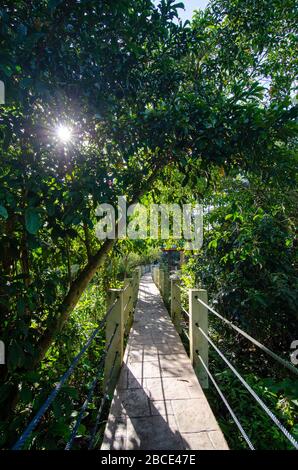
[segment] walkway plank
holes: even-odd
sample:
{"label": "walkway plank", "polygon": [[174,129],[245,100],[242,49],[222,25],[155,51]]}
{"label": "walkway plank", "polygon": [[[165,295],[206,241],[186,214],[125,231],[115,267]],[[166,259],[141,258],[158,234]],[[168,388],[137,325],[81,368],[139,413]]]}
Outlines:
{"label": "walkway plank", "polygon": [[204,450],[227,450],[228,447],[194,372],[179,336],[173,325],[156,286],[153,282],[150,274],[145,274],[141,280],[133,327],[130,333],[119,380],[114,394],[101,448],[103,450],[130,450],[134,449],[155,450]]}

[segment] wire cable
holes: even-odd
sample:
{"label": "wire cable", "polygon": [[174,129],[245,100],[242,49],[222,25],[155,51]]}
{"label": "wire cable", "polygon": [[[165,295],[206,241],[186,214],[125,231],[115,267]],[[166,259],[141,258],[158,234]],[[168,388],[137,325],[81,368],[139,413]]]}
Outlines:
{"label": "wire cable", "polygon": [[269,355],[278,362],[285,367],[298,376],[298,369],[293,365],[279,356],[268,348],[256,340],[247,333],[235,325],[230,321],[226,318],[221,315],[217,312],[211,307],[203,301],[197,297],[196,298],[198,301],[215,315],[227,324],[232,328],[243,336],[263,351]]}
{"label": "wire cable", "polygon": [[187,329],[182,329],[183,334],[185,335],[188,340],[189,342],[190,340],[189,335],[186,330]]}
{"label": "wire cable", "polygon": [[98,428],[103,408],[106,401],[109,397],[107,394],[107,391],[110,384],[112,378],[113,372],[119,352],[117,351],[115,355],[111,370],[109,376],[107,383],[105,387],[103,396],[96,418],[95,424],[93,429],[91,435],[89,443],[88,450],[91,450],[93,447],[93,445]]}
{"label": "wire cable", "polygon": [[200,328],[198,324],[196,325],[200,331],[207,340],[232,371],[253,397],[261,407],[274,423],[297,450],[298,450],[298,442],[294,438],[280,422],[263,401],[243,378],[234,367],[230,362],[224,355],[217,347],[208,335]]}
{"label": "wire cable", "polygon": [[81,350],[74,359],[67,371],[63,374],[59,381],[39,410],[26,428],[12,448],[12,450],[20,450],[26,442],[47,410],[54,400],[71,374],[83,355],[89,347],[92,342],[104,325],[110,313],[113,309],[118,300],[118,296],[105,314],[105,316],[98,326],[93,332]]}
{"label": "wire cable", "polygon": [[182,313],[185,315],[183,316],[185,316],[189,319],[190,318],[190,314],[189,313],[185,308],[181,306]]}
{"label": "wire cable", "polygon": [[123,311],[126,311],[127,307],[131,301],[132,297],[133,296],[129,296],[128,300],[126,304],[123,309]]}
{"label": "wire cable", "polygon": [[130,278],[127,284],[123,289],[123,293],[124,292],[130,287],[131,287],[132,282],[132,278],[131,280]]}
{"label": "wire cable", "polygon": [[103,366],[104,364],[104,360],[111,346],[115,336],[117,330],[119,325],[117,323],[108,345],[106,349],[99,362],[98,370],[96,375],[88,390],[88,395],[84,402],[72,431],[70,438],[65,447],[65,450],[70,450],[73,444],[73,442],[77,434],[78,429],[88,405],[92,399],[95,389],[97,383],[101,375]]}
{"label": "wire cable", "polygon": [[180,291],[185,292],[183,293],[188,293],[188,289],[184,287],[180,284],[177,283],[176,285]]}
{"label": "wire cable", "polygon": [[198,353],[198,351],[196,351],[197,355],[203,366],[208,376],[212,382],[214,386],[222,400],[224,404],[228,410],[232,418],[239,430],[244,439],[251,450],[255,450],[255,449],[249,438],[238,419],[221,390],[213,376],[201,357]]}

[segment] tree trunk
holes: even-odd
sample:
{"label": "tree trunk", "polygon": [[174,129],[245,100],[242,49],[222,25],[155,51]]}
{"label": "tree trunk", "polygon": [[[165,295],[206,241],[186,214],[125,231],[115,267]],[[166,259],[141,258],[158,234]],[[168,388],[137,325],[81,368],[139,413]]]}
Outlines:
{"label": "tree trunk", "polygon": [[81,296],[98,269],[103,263],[108,253],[115,243],[115,240],[107,239],[95,255],[90,260],[86,267],[82,270],[78,276],[73,282],[68,292],[59,309],[57,316],[51,325],[47,329],[41,338],[38,344],[38,354],[34,362],[35,366],[42,360],[55,338],[56,334],[61,331],[70,314],[77,304]]}
{"label": "tree trunk", "polygon": [[90,261],[92,257],[92,253],[90,245],[90,238],[88,228],[86,222],[85,224],[84,222],[83,227],[85,238],[84,242],[86,247],[87,256],[88,262]]}
{"label": "tree trunk", "polygon": [[[107,255],[112,248],[116,240],[117,239],[107,239],[95,255],[91,257],[86,266],[72,283],[69,290],[60,307],[57,316],[52,323],[46,330],[40,339],[37,346],[38,353],[32,364],[32,368],[35,368],[42,361],[55,338],[55,337],[62,329],[69,316],[79,301],[81,296],[97,271],[103,264]],[[138,190],[130,204],[137,202],[141,196],[143,196],[152,185],[155,180],[161,167],[157,166],[144,184],[142,188]],[[116,225],[116,233],[117,231],[117,223]]]}

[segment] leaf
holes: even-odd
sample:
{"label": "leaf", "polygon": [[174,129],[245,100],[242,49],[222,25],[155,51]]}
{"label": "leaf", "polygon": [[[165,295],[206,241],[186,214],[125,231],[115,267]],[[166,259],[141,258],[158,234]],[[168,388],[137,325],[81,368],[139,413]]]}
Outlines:
{"label": "leaf", "polygon": [[26,380],[30,383],[38,383],[40,376],[39,378],[39,373],[34,371],[29,371],[31,372],[27,372],[25,375]]}
{"label": "leaf", "polygon": [[24,358],[25,359],[23,350],[19,344],[16,340],[13,340],[8,352],[8,367],[10,370],[14,370],[17,368],[22,366],[24,362]]}
{"label": "leaf", "polygon": [[8,213],[5,207],[1,205],[0,206],[0,216],[5,219],[9,218],[8,217]]}
{"label": "leaf", "polygon": [[208,245],[208,248],[212,248],[216,249],[217,247],[217,240],[215,239],[211,241],[210,241]]}
{"label": "leaf", "polygon": [[2,70],[6,76],[10,78],[13,73],[13,72],[12,68],[8,65],[3,64],[5,65],[0,64],[0,70]]}
{"label": "leaf", "polygon": [[185,9],[184,4],[183,2],[179,2],[181,3],[177,3],[173,5],[173,8],[179,9],[180,8]]}
{"label": "leaf", "polygon": [[52,13],[59,5],[60,4],[62,3],[62,0],[49,0],[48,5],[49,11],[50,9]]}
{"label": "leaf", "polygon": [[23,386],[21,391],[20,394],[20,400],[26,404],[29,404],[32,400],[33,397],[31,389],[27,386]]}
{"label": "leaf", "polygon": [[19,314],[23,314],[25,310],[25,306],[26,306],[25,302],[23,298],[19,298],[17,302],[17,310]]}
{"label": "leaf", "polygon": [[296,425],[292,428],[291,433],[297,440],[298,436],[298,425]]}
{"label": "leaf", "polygon": [[54,204],[50,204],[46,205],[47,214],[51,217],[55,215],[55,210],[56,208]]}
{"label": "leaf", "polygon": [[63,389],[66,394],[67,394],[71,397],[77,399],[79,398],[79,396],[77,388],[69,386],[67,386]]}
{"label": "leaf", "polygon": [[5,384],[0,387],[0,403],[4,402],[10,395],[12,393],[13,387],[11,384]]}
{"label": "leaf", "polygon": [[32,234],[35,235],[39,229],[41,227],[42,223],[40,216],[36,208],[27,208],[25,212],[25,223],[27,231]]}
{"label": "leaf", "polygon": [[59,421],[51,425],[50,430],[53,435],[59,437],[63,437],[64,439],[68,439],[70,435],[70,430],[66,423],[63,422],[63,421]]}
{"label": "leaf", "polygon": [[80,437],[85,435],[86,433],[86,427],[85,425],[81,423],[78,428],[77,435],[77,437]]}
{"label": "leaf", "polygon": [[19,24],[17,28],[17,32],[22,36],[26,36],[28,31],[28,30],[27,26],[23,24]]}
{"label": "leaf", "polygon": [[58,419],[61,417],[62,413],[62,409],[60,403],[57,403],[57,401],[54,401],[53,406],[53,410],[55,418]]}

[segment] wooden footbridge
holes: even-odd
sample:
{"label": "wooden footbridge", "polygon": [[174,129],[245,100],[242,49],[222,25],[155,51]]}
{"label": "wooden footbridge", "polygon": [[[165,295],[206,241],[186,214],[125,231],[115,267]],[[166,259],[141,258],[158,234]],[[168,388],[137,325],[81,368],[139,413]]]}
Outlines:
{"label": "wooden footbridge", "polygon": [[186,353],[179,336],[165,307],[158,289],[154,283],[149,272],[141,278],[139,293],[133,324],[127,344],[119,380],[115,390],[101,448],[120,450],[124,449],[169,450],[198,449],[228,449],[227,445],[196,376],[190,360]]}
{"label": "wooden footbridge", "polygon": [[[55,386],[46,400],[13,446],[13,451],[34,445],[34,438],[42,429],[45,415],[49,420],[51,406],[58,394],[67,383],[83,355],[99,336],[106,336],[105,350],[95,367],[94,377],[88,387],[87,396],[71,428],[65,450],[76,448],[98,449],[101,441],[101,450],[130,450],[134,449],[155,450],[227,450],[228,446],[203,392],[210,384],[214,387],[249,449],[255,449],[249,436],[241,424],[241,418],[237,417],[208,366],[208,347],[212,347],[224,363],[233,373],[294,449],[298,449],[297,441],[245,380],[210,337],[208,331],[208,312],[241,335],[264,353],[297,376],[298,370],[290,363],[277,355],[208,305],[207,292],[201,289],[187,289],[182,286],[178,277],[158,267],[147,266],[137,268],[121,289],[110,289],[107,298],[108,302],[106,314]],[[79,435],[80,425],[88,414],[88,410],[92,410],[92,429],[83,442]],[[106,406],[111,395],[112,401],[107,421],[103,422]],[[184,334],[189,352],[189,358],[180,338]],[[101,438],[105,422],[103,441]]]}

